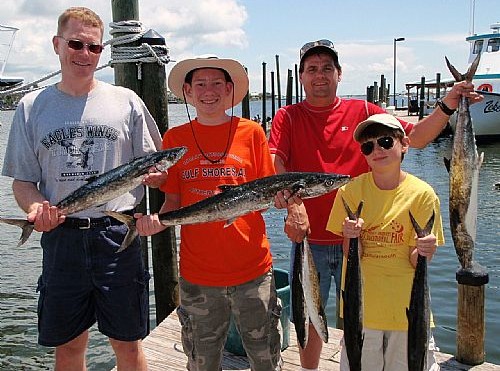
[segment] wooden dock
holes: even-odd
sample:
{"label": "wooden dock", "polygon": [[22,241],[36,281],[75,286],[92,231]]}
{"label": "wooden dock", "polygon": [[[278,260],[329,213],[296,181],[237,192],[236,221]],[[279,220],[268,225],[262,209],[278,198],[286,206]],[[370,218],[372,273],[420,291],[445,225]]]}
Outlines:
{"label": "wooden dock", "polygon": [[[175,310],[158,326],[143,341],[144,350],[148,361],[149,371],[163,371],[186,370],[187,359],[182,349],[180,326]],[[341,330],[329,328],[329,342],[324,344],[319,366],[319,370],[339,370],[340,348],[339,343],[343,333]],[[435,353],[442,371],[470,370],[477,371],[483,371],[500,370],[500,365],[486,363],[476,366],[469,366],[457,362],[452,355],[441,353]],[[291,323],[290,330],[290,345],[282,354],[284,361],[283,371],[295,371],[300,369],[299,355],[295,331]],[[221,370],[231,370],[250,371],[250,367],[246,357],[237,356],[225,351]]]}

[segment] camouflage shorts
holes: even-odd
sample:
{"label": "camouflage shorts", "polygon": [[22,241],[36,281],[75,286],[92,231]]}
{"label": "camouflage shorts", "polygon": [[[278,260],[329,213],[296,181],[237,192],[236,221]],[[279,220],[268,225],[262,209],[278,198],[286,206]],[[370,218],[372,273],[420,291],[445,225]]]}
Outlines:
{"label": "camouflage shorts", "polygon": [[278,328],[281,306],[278,302],[274,281],[271,271],[251,281],[237,286],[221,287],[204,286],[192,284],[180,277],[179,281],[180,297],[181,305],[177,308],[177,313],[182,326],[182,340],[184,351],[188,358],[188,371],[215,371],[221,369],[222,352],[226,339],[232,314],[253,371],[269,371],[281,369],[280,339]]}

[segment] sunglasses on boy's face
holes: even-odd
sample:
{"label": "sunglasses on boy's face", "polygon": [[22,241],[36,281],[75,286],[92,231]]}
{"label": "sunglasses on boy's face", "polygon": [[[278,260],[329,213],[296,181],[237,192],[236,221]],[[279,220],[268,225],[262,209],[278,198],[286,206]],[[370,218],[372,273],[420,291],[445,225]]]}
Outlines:
{"label": "sunglasses on boy's face", "polygon": [[85,47],[87,47],[90,52],[96,54],[100,54],[103,50],[104,46],[100,44],[88,44],[76,39],[65,39],[65,38],[61,36],[57,36],[57,37],[62,39],[67,43],[68,47],[74,50],[81,50]]}
{"label": "sunglasses on boy's face", "polygon": [[384,136],[371,141],[367,141],[361,144],[361,151],[364,155],[368,156],[369,155],[373,152],[375,146],[375,142],[382,148],[387,150],[391,149],[394,145],[394,138],[388,136]]}

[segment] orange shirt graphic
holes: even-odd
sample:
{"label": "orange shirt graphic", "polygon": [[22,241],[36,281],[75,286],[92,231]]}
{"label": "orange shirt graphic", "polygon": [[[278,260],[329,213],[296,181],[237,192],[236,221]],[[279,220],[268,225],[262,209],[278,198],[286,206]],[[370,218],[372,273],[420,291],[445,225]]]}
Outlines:
{"label": "orange shirt graphic", "polygon": [[[168,130],[163,139],[163,148],[170,148],[183,145],[187,147],[188,151],[179,162],[169,169],[169,175],[162,189],[165,193],[179,194],[181,206],[186,206],[208,197],[218,192],[218,186],[224,184],[236,185],[270,175],[275,173],[264,131],[255,122],[233,116],[229,145],[225,156],[224,151],[227,145],[230,126],[229,122],[214,126],[201,125],[197,120],[192,120],[192,128],[189,123]],[[266,233],[264,220],[260,212],[253,212],[235,220],[231,225],[225,227],[225,222],[214,222],[181,226],[180,263],[180,275],[191,283],[210,286],[233,286],[247,282],[267,272],[273,264]],[[207,160],[199,149],[210,159],[216,160],[223,156],[222,160],[214,164]]]}

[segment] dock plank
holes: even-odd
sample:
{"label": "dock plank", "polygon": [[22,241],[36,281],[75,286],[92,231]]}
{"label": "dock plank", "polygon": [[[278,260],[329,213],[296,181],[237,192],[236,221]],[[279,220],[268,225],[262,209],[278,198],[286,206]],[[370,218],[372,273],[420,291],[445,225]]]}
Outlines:
{"label": "dock plank", "polygon": [[[174,311],[144,339],[143,345],[148,364],[149,371],[168,371],[186,370],[187,359],[182,349],[180,326],[176,312]],[[340,348],[340,340],[344,331],[329,327],[329,342],[323,346],[319,368],[321,370],[339,370]],[[437,352],[436,356],[442,371],[490,371],[495,370],[500,371],[500,365],[485,363],[475,366],[470,366],[459,363],[452,355]],[[284,362],[283,371],[295,371],[300,369],[298,347],[294,328],[292,323],[290,329],[290,346],[282,352]],[[224,350],[222,370],[231,370],[250,371],[250,367],[246,357],[234,355]]]}

